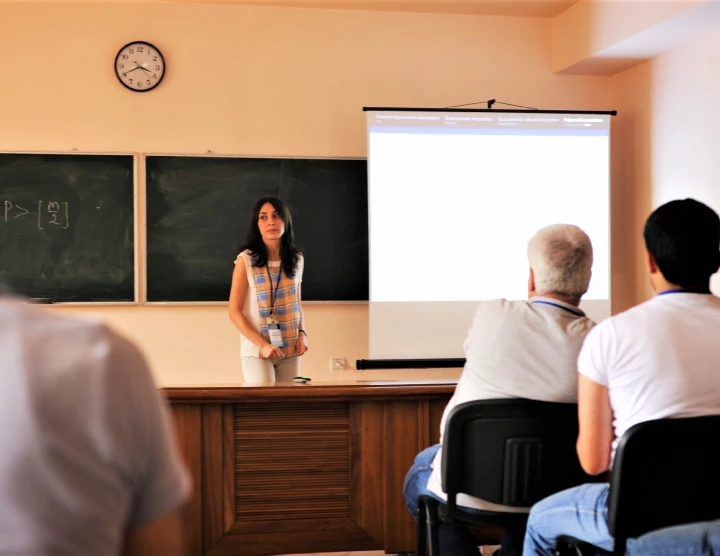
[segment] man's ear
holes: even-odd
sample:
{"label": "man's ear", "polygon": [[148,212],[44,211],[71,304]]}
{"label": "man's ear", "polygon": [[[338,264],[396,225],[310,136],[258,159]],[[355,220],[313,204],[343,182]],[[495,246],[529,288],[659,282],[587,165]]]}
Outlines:
{"label": "man's ear", "polygon": [[652,275],[659,273],[660,271],[654,256],[646,249],[646,259],[648,272]]}
{"label": "man's ear", "polygon": [[529,269],[528,284],[528,293],[530,294],[535,293],[536,289],[535,286],[534,273],[532,268]]}

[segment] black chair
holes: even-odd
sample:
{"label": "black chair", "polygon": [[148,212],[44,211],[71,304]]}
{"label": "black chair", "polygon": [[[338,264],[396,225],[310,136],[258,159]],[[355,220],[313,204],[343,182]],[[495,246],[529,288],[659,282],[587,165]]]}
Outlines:
{"label": "black chair", "polygon": [[608,501],[608,528],[615,541],[612,553],[568,537],[560,537],[557,554],[573,554],[624,555],[628,540],[665,527],[720,519],[720,469],[717,458],[717,443],[720,438],[720,416],[687,418],[666,419],[644,422],[631,427],[623,436],[618,444],[611,474]]}
{"label": "black chair", "polygon": [[439,555],[437,530],[439,523],[474,526],[484,524],[525,529],[528,513],[499,512],[474,515],[457,507],[456,494],[462,493],[482,499],[491,503],[529,508],[536,502],[551,494],[570,487],[599,480],[582,472],[576,452],[578,429],[577,405],[534,401],[519,399],[473,401],[456,406],[449,414],[444,431],[441,481],[447,496],[447,503],[441,503],[429,496],[421,496],[418,502],[417,556],[425,556],[426,539],[429,543],[431,556]]}

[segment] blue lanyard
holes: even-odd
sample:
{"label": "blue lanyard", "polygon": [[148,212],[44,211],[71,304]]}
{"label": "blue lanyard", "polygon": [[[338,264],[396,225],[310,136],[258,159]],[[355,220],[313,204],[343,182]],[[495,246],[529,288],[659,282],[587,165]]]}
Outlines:
{"label": "blue lanyard", "polygon": [[269,264],[267,264],[266,267],[267,272],[270,283],[270,316],[272,319],[274,310],[275,303],[277,299],[277,293],[281,279],[282,271],[282,266],[280,266],[278,277],[278,281],[275,287],[273,293],[273,283],[272,276],[270,271]]}
{"label": "blue lanyard", "polygon": [[695,289],[689,288],[691,289],[680,289],[668,290],[658,293],[657,296],[660,296],[670,294],[683,293],[706,294],[711,294],[710,289]]}
{"label": "blue lanyard", "polygon": [[578,310],[577,311],[556,303],[545,301],[538,300],[536,301],[531,301],[531,303],[536,304],[542,304],[551,306],[559,308],[568,312],[576,316],[583,317],[586,315],[584,313]]}

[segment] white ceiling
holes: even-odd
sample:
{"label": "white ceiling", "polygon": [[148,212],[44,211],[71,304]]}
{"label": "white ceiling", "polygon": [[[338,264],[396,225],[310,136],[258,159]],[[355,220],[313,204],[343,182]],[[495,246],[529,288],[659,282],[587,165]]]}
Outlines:
{"label": "white ceiling", "polygon": [[564,11],[579,0],[366,0],[362,1],[356,0],[180,0],[198,3],[223,3],[232,4],[331,9],[432,13],[529,17],[552,17]]}

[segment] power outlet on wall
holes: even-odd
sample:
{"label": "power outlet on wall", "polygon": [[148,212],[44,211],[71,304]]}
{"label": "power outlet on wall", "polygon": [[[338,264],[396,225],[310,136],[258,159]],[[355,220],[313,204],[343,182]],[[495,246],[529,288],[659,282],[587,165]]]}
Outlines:
{"label": "power outlet on wall", "polygon": [[343,371],[346,369],[346,365],[345,358],[332,358],[331,360],[331,364],[330,366],[332,371]]}

